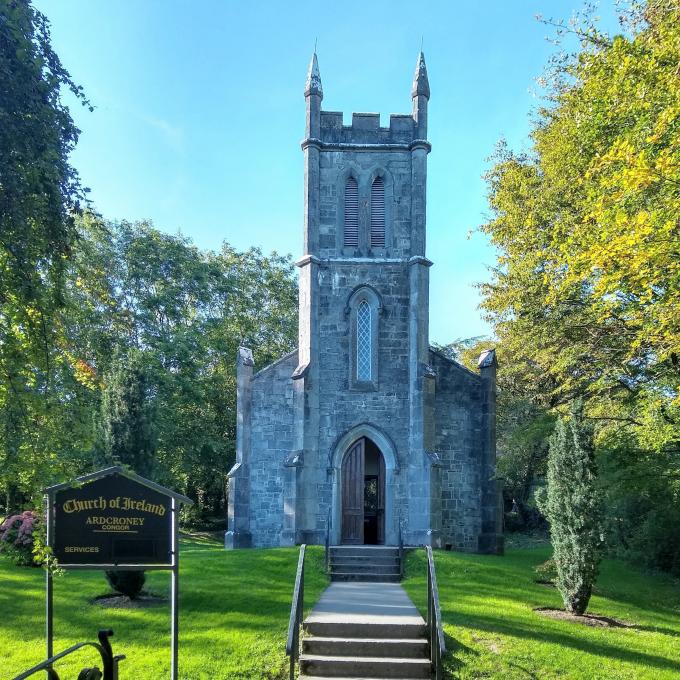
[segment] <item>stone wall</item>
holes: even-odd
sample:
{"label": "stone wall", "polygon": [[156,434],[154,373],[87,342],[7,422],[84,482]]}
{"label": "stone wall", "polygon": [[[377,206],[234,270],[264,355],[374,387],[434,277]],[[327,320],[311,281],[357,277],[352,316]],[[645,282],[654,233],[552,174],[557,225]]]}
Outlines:
{"label": "stone wall", "polygon": [[293,389],[291,375],[298,363],[298,354],[297,349],[254,375],[252,382],[252,408],[251,445],[249,466],[250,474],[250,527],[253,547],[279,546],[283,521],[283,501],[282,497],[284,465],[293,448]]}
{"label": "stone wall", "polygon": [[437,352],[431,351],[431,364],[436,373],[435,414],[435,444],[441,467],[442,548],[449,544],[456,550],[476,551],[481,530],[481,493],[480,466],[483,453],[482,384],[480,377]]}

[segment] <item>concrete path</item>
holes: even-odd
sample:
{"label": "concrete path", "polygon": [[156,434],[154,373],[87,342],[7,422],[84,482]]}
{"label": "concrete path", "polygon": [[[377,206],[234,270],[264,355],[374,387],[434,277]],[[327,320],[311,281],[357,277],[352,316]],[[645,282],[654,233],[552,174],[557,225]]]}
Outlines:
{"label": "concrete path", "polygon": [[406,592],[399,583],[334,582],[324,592],[307,619],[307,623],[355,623],[413,625],[423,626],[425,622]]}

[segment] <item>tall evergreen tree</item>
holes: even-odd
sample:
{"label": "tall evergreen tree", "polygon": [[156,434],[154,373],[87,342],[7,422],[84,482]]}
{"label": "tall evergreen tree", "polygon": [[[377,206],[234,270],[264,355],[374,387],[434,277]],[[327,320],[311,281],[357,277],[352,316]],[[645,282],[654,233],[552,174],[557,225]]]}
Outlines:
{"label": "tall evergreen tree", "polygon": [[587,607],[598,572],[603,542],[602,510],[595,463],[592,428],[583,420],[583,404],[578,400],[572,407],[571,417],[560,419],[550,440],[547,479],[547,493],[542,501],[541,508],[550,523],[550,532],[557,572],[557,586],[562,596],[566,610],[574,614],[583,614]]}
{"label": "tall evergreen tree", "polygon": [[116,357],[110,371],[102,399],[101,418],[101,436],[100,449],[104,462],[111,464],[121,463],[130,467],[138,474],[148,477],[153,475],[156,443],[153,419],[153,404],[149,381],[139,352],[131,351]]}
{"label": "tall evergreen tree", "polygon": [[[153,421],[153,406],[146,374],[139,352],[130,351],[125,355],[120,354],[114,360],[102,399],[101,422],[101,450],[105,462],[112,464],[121,463],[130,467],[137,473],[145,477],[151,477],[154,467],[155,439]],[[134,598],[140,594],[145,582],[145,575],[142,570],[126,571],[106,571],[106,577],[111,587],[124,595]]]}

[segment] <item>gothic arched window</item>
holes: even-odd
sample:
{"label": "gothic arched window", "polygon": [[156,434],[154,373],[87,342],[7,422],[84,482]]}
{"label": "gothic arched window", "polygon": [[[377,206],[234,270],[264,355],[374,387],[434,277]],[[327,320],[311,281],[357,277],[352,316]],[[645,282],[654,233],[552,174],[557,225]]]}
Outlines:
{"label": "gothic arched window", "polygon": [[346,182],[345,187],[344,226],[344,246],[349,247],[358,247],[358,187],[357,180],[353,177],[349,177]]}
{"label": "gothic arched window", "polygon": [[372,339],[373,335],[371,307],[366,300],[362,300],[357,307],[356,320],[356,349],[357,353],[356,362],[356,379],[361,382],[367,382],[372,380]]}
{"label": "gothic arched window", "polygon": [[383,308],[379,292],[370,285],[361,285],[354,289],[348,298],[345,313],[348,318],[348,327],[350,343],[348,362],[350,389],[363,390],[375,390],[378,386],[379,362],[379,332],[380,318]]}
{"label": "gothic arched window", "polygon": [[371,247],[379,247],[381,248],[385,246],[385,187],[383,177],[376,177],[372,183],[371,192],[371,210],[370,233],[370,241]]}

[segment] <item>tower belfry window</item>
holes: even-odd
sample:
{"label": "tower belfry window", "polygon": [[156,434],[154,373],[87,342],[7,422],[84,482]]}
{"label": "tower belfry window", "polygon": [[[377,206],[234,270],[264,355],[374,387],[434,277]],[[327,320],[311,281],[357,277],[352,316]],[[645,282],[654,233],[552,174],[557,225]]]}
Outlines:
{"label": "tower belfry window", "polygon": [[346,182],[345,189],[344,236],[344,245],[348,247],[358,247],[358,185],[355,177],[349,177]]}
{"label": "tower belfry window", "polygon": [[371,191],[371,212],[370,235],[370,241],[371,247],[385,247],[385,191],[384,182],[381,177],[376,177],[372,184]]}
{"label": "tower belfry window", "polygon": [[370,381],[372,377],[372,331],[371,308],[366,300],[362,300],[359,304],[357,309],[356,326],[357,340],[356,344],[357,348],[357,380],[362,381]]}

